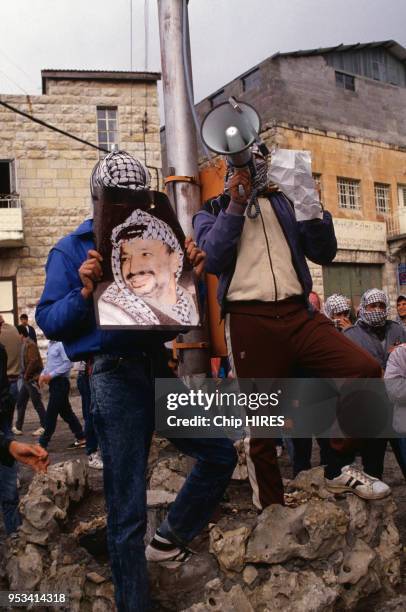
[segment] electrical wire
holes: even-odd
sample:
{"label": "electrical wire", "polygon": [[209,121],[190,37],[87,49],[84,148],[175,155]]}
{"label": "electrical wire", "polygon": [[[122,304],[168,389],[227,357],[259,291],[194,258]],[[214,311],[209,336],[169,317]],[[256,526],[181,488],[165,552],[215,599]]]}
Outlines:
{"label": "electrical wire", "polygon": [[56,127],[25,112],[1,100],[0,101],[0,105],[28,119],[45,127],[79,142],[86,145],[103,152],[109,153],[109,150],[89,142],[89,141],[82,139]]}
{"label": "electrical wire", "polygon": [[4,56],[9,62],[23,74],[34,84],[35,83],[37,90],[38,88],[38,84],[34,81],[33,77],[29,74],[22,68],[13,60],[1,49],[0,50],[0,54]]}
{"label": "electrical wire", "polygon": [[27,90],[26,90],[22,87],[15,81],[10,77],[2,70],[0,70],[0,74],[1,73],[12,83],[25,94],[28,95],[30,95]]}
{"label": "electrical wire", "polygon": [[194,96],[191,79],[192,71],[189,59],[189,55],[187,47],[187,42],[189,39],[188,18],[187,5],[187,0],[182,0],[182,49],[184,72],[188,100],[196,130],[199,135],[204,151],[210,163],[212,163],[213,156],[201,138],[200,124],[194,104]]}

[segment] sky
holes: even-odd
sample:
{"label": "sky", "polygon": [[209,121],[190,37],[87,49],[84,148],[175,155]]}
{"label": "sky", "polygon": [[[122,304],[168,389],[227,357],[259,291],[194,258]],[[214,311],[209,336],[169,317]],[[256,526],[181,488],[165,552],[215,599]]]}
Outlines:
{"label": "sky", "polygon": [[[406,0],[189,0],[190,34],[195,98],[196,102],[212,93],[234,78],[276,52],[283,52],[327,46],[392,39],[406,47]],[[160,56],[157,11],[157,0],[52,0],[0,0],[0,93],[41,94],[41,69],[86,69],[160,71]]]}

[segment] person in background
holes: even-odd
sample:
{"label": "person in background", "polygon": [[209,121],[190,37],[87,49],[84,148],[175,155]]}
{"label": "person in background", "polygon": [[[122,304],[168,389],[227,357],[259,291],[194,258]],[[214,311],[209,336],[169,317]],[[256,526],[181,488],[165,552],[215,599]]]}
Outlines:
{"label": "person in background", "polygon": [[17,401],[17,417],[15,426],[12,430],[15,435],[22,435],[26,409],[29,398],[31,400],[40,420],[40,427],[31,434],[37,437],[43,433],[45,424],[45,409],[42,400],[40,390],[38,384],[38,379],[43,367],[42,359],[37,346],[34,341],[29,338],[27,328],[22,325],[18,325],[17,330],[20,336],[21,342],[20,364],[21,368],[18,384],[19,391]]}
{"label": "person in background", "polygon": [[98,448],[98,441],[96,432],[94,428],[93,417],[91,411],[91,394],[90,379],[87,362],[81,361],[77,363],[76,369],[78,373],[77,382],[78,389],[81,396],[82,408],[82,413],[85,425],[84,430],[86,441],[86,455],[87,453],[89,467],[100,470],[103,469],[103,463]]}
{"label": "person in background", "polygon": [[[361,298],[359,313],[359,318],[354,325],[343,330],[344,335],[351,340],[379,362],[384,373],[389,356],[396,346],[406,342],[406,329],[398,323],[388,319],[390,307],[388,296],[381,290],[375,288],[366,291]],[[365,471],[377,478],[381,478],[383,473],[385,453],[388,439],[383,438],[363,440],[360,449]],[[406,445],[397,438],[389,440],[403,475],[406,479]]]}
{"label": "person in background", "polygon": [[37,338],[35,330],[33,326],[29,325],[28,320],[28,316],[25,314],[21,314],[20,317],[20,324],[26,327],[28,333],[28,337],[36,343],[37,343]]}
{"label": "person in background", "polygon": [[400,294],[397,299],[397,314],[396,321],[406,327],[406,295],[404,294]]}
{"label": "person in background", "polygon": [[84,432],[80,423],[73,411],[69,401],[69,394],[70,388],[69,377],[72,366],[73,365],[66,355],[62,342],[50,341],[47,354],[47,363],[39,378],[39,383],[40,387],[45,384],[49,385],[49,398],[45,420],[45,429],[39,439],[39,443],[43,448],[47,448],[56,427],[58,415],[60,415],[68,425],[75,437],[74,441],[68,448],[84,448],[86,443]]}
{"label": "person in background", "polygon": [[13,410],[14,402],[10,392],[7,371],[7,353],[4,347],[0,342],[0,508],[2,512],[6,531],[8,535],[16,531],[21,522],[18,507],[19,501],[17,483],[17,467],[14,458],[31,466],[38,471],[46,471],[47,465],[47,453],[38,447],[26,444],[21,444],[14,441],[11,435],[10,422],[10,414]]}
{"label": "person in background", "polygon": [[324,313],[334,324],[337,330],[342,331],[352,326],[352,323],[350,319],[350,300],[345,296],[341,294],[333,294],[326,299],[324,306]]}
{"label": "person in background", "polygon": [[18,380],[20,372],[20,364],[21,342],[19,334],[15,326],[6,323],[2,315],[0,315],[0,341],[4,346],[7,353],[7,375],[10,388],[10,393],[13,399],[14,403],[11,419],[13,419],[14,410],[18,395]]}

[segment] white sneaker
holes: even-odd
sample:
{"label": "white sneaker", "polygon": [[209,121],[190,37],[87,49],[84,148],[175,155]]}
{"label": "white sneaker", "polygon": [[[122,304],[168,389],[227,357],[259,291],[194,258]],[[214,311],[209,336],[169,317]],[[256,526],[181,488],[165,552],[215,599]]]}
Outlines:
{"label": "white sneaker", "polygon": [[94,469],[101,470],[103,469],[103,462],[98,452],[97,452],[90,454],[88,457],[88,463],[89,467]]}
{"label": "white sneaker", "polygon": [[326,488],[331,492],[336,493],[351,492],[364,499],[371,500],[382,499],[391,493],[390,487],[380,480],[367,474],[356,466],[350,465],[342,468],[340,476],[330,480],[325,478],[326,484]]}
{"label": "white sneaker", "polygon": [[43,427],[41,427],[32,432],[32,436],[38,437],[44,434],[45,430]]}
{"label": "white sneaker", "polygon": [[12,428],[12,433],[15,435],[20,436],[18,435],[23,435],[23,432],[15,427],[14,425]]}
{"label": "white sneaker", "polygon": [[186,548],[182,548],[178,547],[157,533],[156,532],[152,540],[145,550],[146,560],[150,562],[155,562],[169,569],[175,569],[190,559],[193,553],[192,551]]}

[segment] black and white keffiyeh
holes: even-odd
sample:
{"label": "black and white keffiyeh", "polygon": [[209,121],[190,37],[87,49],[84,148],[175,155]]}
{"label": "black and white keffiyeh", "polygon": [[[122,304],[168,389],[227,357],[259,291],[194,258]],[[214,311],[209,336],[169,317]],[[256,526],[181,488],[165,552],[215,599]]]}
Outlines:
{"label": "black and white keffiyeh", "polygon": [[324,305],[324,313],[328,318],[333,319],[335,315],[345,312],[349,312],[350,308],[348,298],[341,294],[333,294],[327,298]]}
{"label": "black and white keffiyeh", "polygon": [[[155,313],[145,300],[137,296],[128,288],[122,275],[120,256],[121,245],[125,242],[139,239],[159,241],[166,245],[173,251],[178,254],[179,262],[176,274],[177,282],[182,274],[184,256],[183,251],[177,238],[168,224],[144,211],[136,209],[125,222],[114,228],[111,238],[113,247],[111,258],[112,269],[115,282],[103,293],[103,300],[120,308],[134,319],[134,324],[145,325],[159,325],[160,321]],[[177,283],[177,302],[170,309],[170,316],[182,324],[189,325],[193,324],[192,318],[195,311],[190,295]]]}
{"label": "black and white keffiyeh", "polygon": [[150,188],[151,177],[148,169],[140,161],[124,151],[113,151],[97,163],[93,170],[91,177],[91,185],[92,191],[97,187],[117,187],[135,190],[146,190]]}
{"label": "black and white keffiyeh", "polygon": [[[388,296],[381,290],[376,288],[365,291],[361,298],[359,313],[359,317],[363,322],[372,327],[380,327],[384,325],[388,317],[390,308]],[[381,302],[385,304],[384,310],[366,311],[366,305]]]}

